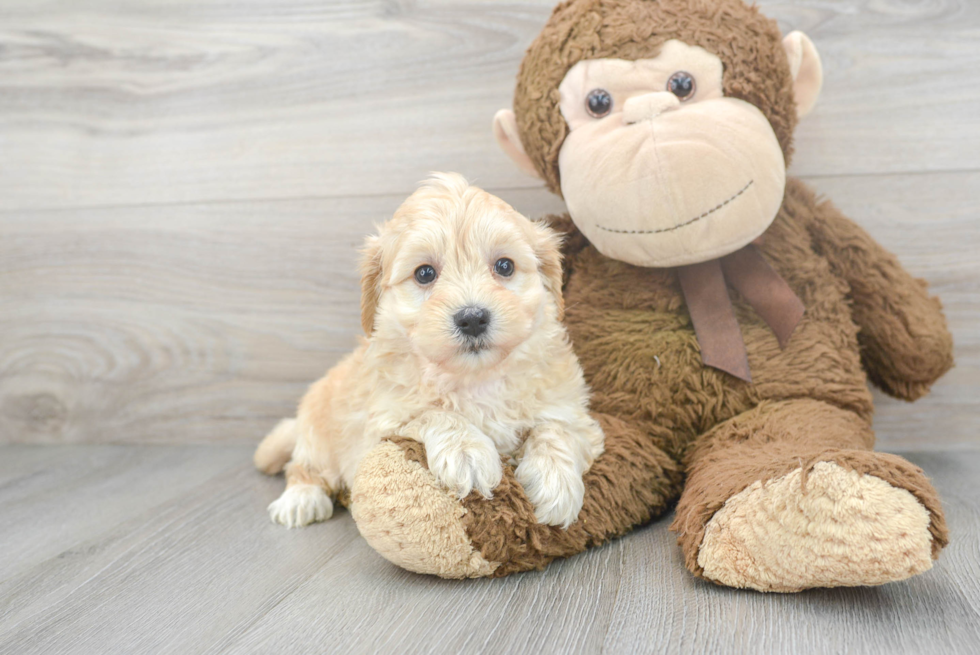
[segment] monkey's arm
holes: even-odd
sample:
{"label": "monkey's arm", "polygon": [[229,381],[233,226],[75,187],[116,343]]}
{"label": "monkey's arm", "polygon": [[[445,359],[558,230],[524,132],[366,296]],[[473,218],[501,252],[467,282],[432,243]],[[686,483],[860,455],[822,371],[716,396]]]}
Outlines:
{"label": "monkey's arm", "polygon": [[953,366],[952,341],[939,299],[929,295],[925,281],[912,277],[894,256],[828,201],[816,206],[811,227],[815,249],[827,259],[835,273],[849,283],[853,316],[860,329],[859,336],[863,362],[871,380],[885,392],[895,397],[911,401],[925,395],[933,383]]}

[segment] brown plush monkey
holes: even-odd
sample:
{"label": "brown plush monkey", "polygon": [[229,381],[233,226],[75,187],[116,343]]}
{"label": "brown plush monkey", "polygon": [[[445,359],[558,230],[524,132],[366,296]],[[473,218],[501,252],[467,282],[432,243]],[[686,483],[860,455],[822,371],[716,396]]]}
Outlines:
{"label": "brown plush monkey", "polygon": [[770,591],[885,583],[926,571],[948,540],[939,497],[921,470],[898,456],[874,453],[868,378],[893,396],[914,401],[952,365],[952,344],[939,303],[863,230],[786,173],[796,121],[812,107],[821,88],[821,66],[812,42],[799,32],[782,38],[773,22],[739,0],[572,0],[559,5],[528,52],[520,70],[513,111],[498,112],[493,129],[502,146],[521,168],[540,177],[566,200],[570,216],[549,218],[566,233],[566,323],[594,394],[592,406],[606,433],[606,449],[586,475],[586,500],[578,522],[566,530],[540,525],[510,468],[491,501],[472,495],[460,501],[434,483],[421,445],[396,436],[365,458],[352,490],[352,511],[362,533],[381,554],[407,569],[449,577],[496,576],[537,568],[623,534],[677,506],[673,529],[692,573],[721,584]]}

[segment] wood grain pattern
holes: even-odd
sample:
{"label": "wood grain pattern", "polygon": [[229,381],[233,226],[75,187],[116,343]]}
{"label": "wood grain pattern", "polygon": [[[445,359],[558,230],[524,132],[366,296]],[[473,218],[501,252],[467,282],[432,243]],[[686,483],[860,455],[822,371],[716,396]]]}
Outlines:
{"label": "wood grain pattern", "polygon": [[[373,224],[390,216],[402,197],[381,197],[253,203],[219,203],[182,207],[106,208],[77,211],[33,212],[29,219],[9,220],[0,252],[0,440],[31,442],[98,441],[123,442],[256,441],[278,418],[292,412],[305,387],[353,347],[360,331],[357,250]],[[520,203],[542,211],[556,204],[545,195],[539,202]]]}
{"label": "wood grain pattern", "polygon": [[[546,19],[554,1],[497,2],[456,0],[445,2],[331,0],[170,2],[166,0],[95,2],[17,0],[4,3],[0,58],[0,206],[5,209],[407,193],[427,170],[458,170],[491,188],[536,187],[536,183],[516,172],[494,146],[489,125],[494,111],[509,104],[520,56]],[[980,169],[980,124],[975,117],[980,75],[980,53],[975,46],[980,6],[971,0],[801,0],[759,3],[785,29],[806,29],[824,54],[828,80],[818,110],[800,129],[795,171],[802,176]]]}
{"label": "wood grain pattern", "polygon": [[[521,54],[548,15],[553,0],[515,2],[355,0],[140,0],[8,0],[0,11],[0,442],[206,443],[253,442],[281,416],[291,412],[304,387],[351,348],[358,332],[355,251],[372,223],[383,220],[430,169],[458,170],[530,215],[560,210],[561,203],[515,171],[493,144],[488,122],[495,109],[508,104]],[[975,111],[980,95],[980,4],[967,0],[803,0],[760,3],[785,29],[805,29],[824,55],[827,79],[823,100],[799,129],[794,169],[865,226],[942,294],[956,338],[958,366],[927,399],[912,406],[882,399],[877,419],[882,442],[890,447],[956,447],[980,441],[980,278],[974,250],[980,243],[980,126]]]}
{"label": "wood grain pattern", "polygon": [[[391,214],[402,197],[386,196],[30,212],[27,218],[7,218],[0,253],[0,440],[11,442],[256,442],[279,418],[292,412],[305,387],[353,347],[359,326],[356,250],[371,225]],[[957,367],[937,385],[933,395],[911,406],[882,398],[877,416],[881,442],[890,446],[948,447],[980,441],[980,420],[975,409],[980,392],[979,266],[974,251],[980,240],[975,204],[965,189],[980,188],[980,173],[820,178],[813,183],[903,258],[912,271],[929,279],[944,300],[956,339]],[[561,209],[561,203],[541,190],[505,190],[498,193],[531,216]]]}
{"label": "wood grain pattern", "polygon": [[[667,518],[606,546],[554,564],[546,570],[497,580],[447,581],[410,574],[385,562],[360,538],[348,513],[342,512],[324,524],[291,531],[270,523],[263,507],[280,493],[283,480],[266,478],[251,469],[248,447],[0,446],[0,499],[0,524],[17,528],[0,532],[0,557],[44,543],[45,553],[6,562],[0,574],[0,654],[45,653],[320,653],[324,652],[611,653],[973,653],[980,640],[980,484],[980,451],[907,455],[937,481],[954,538],[932,571],[908,581],[876,588],[823,590],[787,595],[767,595],[715,587],[686,573]],[[155,471],[140,486],[139,511],[123,492],[148,471]],[[66,512],[66,497],[75,509],[70,529],[57,529]],[[42,458],[47,479],[34,479]],[[20,519],[28,510],[35,520]]]}

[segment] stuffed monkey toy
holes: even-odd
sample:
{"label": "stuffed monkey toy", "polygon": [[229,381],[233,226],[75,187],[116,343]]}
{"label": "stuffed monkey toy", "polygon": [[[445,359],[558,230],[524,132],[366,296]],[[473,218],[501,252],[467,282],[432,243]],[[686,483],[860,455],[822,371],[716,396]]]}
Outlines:
{"label": "stuffed monkey toy", "polygon": [[798,31],[782,38],[774,22],[740,0],[571,0],[558,6],[522,61],[512,111],[503,110],[494,118],[494,135],[513,161],[565,199],[569,215],[547,219],[565,233],[565,321],[593,393],[592,410],[606,433],[605,451],[585,475],[586,494],[579,520],[566,530],[539,524],[510,467],[491,500],[474,493],[461,500],[434,482],[421,445],[395,434],[366,457],[351,489],[351,509],[362,535],[385,557],[406,569],[448,577],[501,576],[542,566],[620,536],[676,507],[672,526],[690,572],[719,584],[767,591],[882,584],[924,572],[948,541],[939,496],[921,470],[899,456],[874,452],[868,379],[892,396],[913,401],[952,366],[952,342],[938,301],[868,234],[800,182],[786,177],[794,128],[815,103],[823,76],[813,43]]}

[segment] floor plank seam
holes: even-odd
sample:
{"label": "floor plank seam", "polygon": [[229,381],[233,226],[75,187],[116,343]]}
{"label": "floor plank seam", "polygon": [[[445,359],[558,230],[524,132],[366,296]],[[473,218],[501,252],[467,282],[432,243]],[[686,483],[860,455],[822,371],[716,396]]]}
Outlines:
{"label": "floor plank seam", "polygon": [[[612,617],[606,627],[599,649],[601,654],[607,652],[606,647],[615,622],[615,617]],[[612,601],[612,607],[618,607],[621,592],[623,579],[622,575],[616,575],[616,589]],[[625,560],[625,544],[619,550],[619,565],[618,570],[621,572],[625,570],[626,563]],[[625,539],[625,537],[620,537],[620,539]]]}
{"label": "floor plank seam", "polygon": [[[45,206],[0,208],[0,218],[10,215],[20,216],[26,213],[45,214],[73,213],[80,211],[116,211],[130,209],[141,209],[216,206],[253,203],[263,204],[316,202],[376,199],[391,199],[396,203],[412,192],[415,186],[408,186],[404,189],[348,194],[317,194],[286,196],[269,196],[226,198],[209,198],[141,203],[101,204],[62,206]],[[893,177],[910,177],[952,175],[964,175],[980,173],[980,167],[884,171],[868,171],[845,173],[798,173],[788,172],[790,176],[806,181],[837,179],[885,179]],[[486,191],[495,194],[530,192],[549,193],[542,184],[529,184],[528,186],[494,185],[484,187]],[[478,185],[475,176],[470,182]]]}

